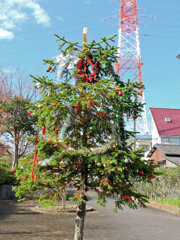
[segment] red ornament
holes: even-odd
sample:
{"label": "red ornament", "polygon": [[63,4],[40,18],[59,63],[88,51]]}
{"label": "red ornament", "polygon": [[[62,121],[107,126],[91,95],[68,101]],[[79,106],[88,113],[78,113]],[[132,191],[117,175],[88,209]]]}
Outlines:
{"label": "red ornament", "polygon": [[20,179],[21,181],[26,180],[26,179],[23,175]]}
{"label": "red ornament", "polygon": [[42,134],[45,135],[46,131],[46,126],[44,125],[42,130]]}
{"label": "red ornament", "polygon": [[133,199],[129,198],[126,194],[123,198],[129,202],[129,204],[132,200]]}
{"label": "red ornament", "polygon": [[29,110],[28,115],[31,115],[32,113],[32,111],[30,111]]}
{"label": "red ornament", "polygon": [[79,161],[77,163],[78,168],[79,167],[80,167],[82,163]]}
{"label": "red ornament", "polygon": [[119,96],[123,96],[123,92],[120,91],[118,94]]}
{"label": "red ornament", "polygon": [[37,143],[41,140],[36,136],[35,135],[36,143]]}
{"label": "red ornament", "polygon": [[66,143],[66,146],[69,147],[69,143]]}
{"label": "red ornament", "polygon": [[74,107],[77,109],[79,109],[79,105],[77,104],[76,103]]}
{"label": "red ornament", "polygon": [[91,103],[87,106],[90,108],[93,106],[92,102],[89,102]]}
{"label": "red ornament", "polygon": [[49,141],[49,144],[52,144],[52,141]]}
{"label": "red ornament", "polygon": [[98,112],[97,115],[100,116],[104,116],[105,114],[105,112]]}
{"label": "red ornament", "polygon": [[79,105],[77,104],[75,104],[74,109],[75,107],[75,112],[77,112],[79,108]]}
{"label": "red ornament", "polygon": [[104,109],[102,108],[104,107],[99,107],[97,110],[97,115],[100,116],[104,116],[106,114]]}
{"label": "red ornament", "polygon": [[37,161],[37,153],[36,146],[34,152],[33,165],[31,174],[31,178],[34,182],[34,174],[35,164]]}
{"label": "red ornament", "polygon": [[[81,78],[87,82],[93,82],[97,81],[98,75],[100,71],[97,67],[98,66],[98,62],[94,62],[96,61],[93,59],[92,60],[90,56],[89,55],[86,59],[79,57],[81,58],[78,63],[77,66],[78,72],[78,76],[77,74],[76,78]],[[88,68],[90,67],[91,69]],[[92,69],[92,73],[91,71]]]}
{"label": "red ornament", "polygon": [[51,68],[52,69],[50,65],[46,70],[46,72],[50,72]]}
{"label": "red ornament", "polygon": [[60,146],[59,142],[57,145],[57,148],[61,147]]}
{"label": "red ornament", "polygon": [[129,198],[126,194],[123,198],[128,200]]}
{"label": "red ornament", "polygon": [[102,182],[105,182],[109,183],[109,180],[107,179],[101,179]]}
{"label": "red ornament", "polygon": [[142,176],[144,175],[144,171],[142,169],[140,172],[141,177]]}
{"label": "red ornament", "polygon": [[157,175],[153,174],[152,173],[151,178],[155,178],[156,176]]}
{"label": "red ornament", "polygon": [[53,105],[53,106],[57,106],[57,102],[56,101]]}
{"label": "red ornament", "polygon": [[16,170],[14,169],[12,169],[12,173],[15,174],[16,172]]}

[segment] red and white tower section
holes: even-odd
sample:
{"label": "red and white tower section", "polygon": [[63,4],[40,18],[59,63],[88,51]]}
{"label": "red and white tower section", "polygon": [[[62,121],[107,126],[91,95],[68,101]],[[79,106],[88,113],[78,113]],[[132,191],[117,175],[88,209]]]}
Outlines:
{"label": "red and white tower section", "polygon": [[[116,69],[116,73],[120,76],[122,81],[138,81],[143,83],[141,66],[142,67],[140,50],[138,21],[138,17],[137,0],[121,0],[120,11],[120,17],[118,37],[118,56]],[[146,109],[144,105],[142,116],[137,122],[137,129],[135,130],[143,134],[148,134],[148,127],[146,113]],[[144,92],[141,88],[141,102],[145,104]]]}

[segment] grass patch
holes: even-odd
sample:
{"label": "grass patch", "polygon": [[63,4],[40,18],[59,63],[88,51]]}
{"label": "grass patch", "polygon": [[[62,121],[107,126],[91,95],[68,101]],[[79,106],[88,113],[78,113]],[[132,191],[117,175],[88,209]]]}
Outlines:
{"label": "grass patch", "polygon": [[153,199],[156,201],[163,204],[168,204],[173,206],[180,207],[180,197],[175,197],[173,198],[159,198]]}

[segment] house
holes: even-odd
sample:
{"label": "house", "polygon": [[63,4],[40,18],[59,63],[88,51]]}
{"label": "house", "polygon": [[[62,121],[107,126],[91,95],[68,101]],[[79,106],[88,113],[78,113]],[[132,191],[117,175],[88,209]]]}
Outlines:
{"label": "house", "polygon": [[164,144],[155,144],[149,153],[148,156],[151,160],[153,160],[161,166],[159,167],[165,167],[163,168],[169,167],[173,167],[180,166],[180,145]]}
{"label": "house", "polygon": [[144,159],[147,159],[147,156],[152,147],[152,136],[150,135],[136,135],[136,148],[144,148],[145,153],[144,154]]}
{"label": "house", "polygon": [[152,117],[152,146],[154,146],[156,144],[165,144],[180,145],[180,109],[159,108],[150,108],[150,110]]}

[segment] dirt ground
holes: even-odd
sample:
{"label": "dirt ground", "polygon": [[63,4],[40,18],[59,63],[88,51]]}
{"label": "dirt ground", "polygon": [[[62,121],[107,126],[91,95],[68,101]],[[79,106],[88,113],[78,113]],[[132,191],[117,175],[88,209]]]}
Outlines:
{"label": "dirt ground", "polygon": [[[85,223],[84,240],[160,240],[180,240],[180,216],[173,215],[165,212],[150,208],[144,209],[133,210],[126,208],[122,211],[115,213],[112,211],[113,207],[113,200],[110,200],[106,208],[99,207],[95,204],[95,200],[91,198],[87,205],[94,207],[97,211],[89,212],[87,214]],[[52,213],[33,211],[31,210],[38,204],[32,201],[28,201],[21,203],[17,203],[13,201],[0,201],[0,240],[73,240],[75,213]]]}

